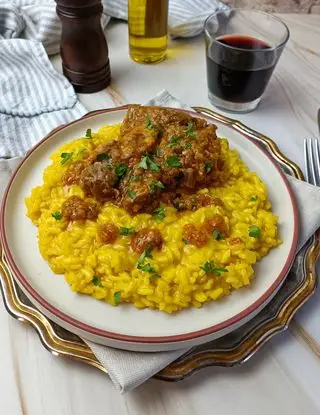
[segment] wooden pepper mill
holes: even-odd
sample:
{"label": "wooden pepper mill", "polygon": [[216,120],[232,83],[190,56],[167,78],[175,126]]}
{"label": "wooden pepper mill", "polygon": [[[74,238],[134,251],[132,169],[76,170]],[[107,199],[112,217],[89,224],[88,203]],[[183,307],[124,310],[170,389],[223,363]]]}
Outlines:
{"label": "wooden pepper mill", "polygon": [[82,93],[91,93],[99,91],[107,87],[110,83],[111,77],[107,43],[101,24],[102,7],[101,0],[56,0],[57,5],[56,10],[62,24],[62,32],[60,48],[62,58],[63,72],[73,85],[76,91]]}

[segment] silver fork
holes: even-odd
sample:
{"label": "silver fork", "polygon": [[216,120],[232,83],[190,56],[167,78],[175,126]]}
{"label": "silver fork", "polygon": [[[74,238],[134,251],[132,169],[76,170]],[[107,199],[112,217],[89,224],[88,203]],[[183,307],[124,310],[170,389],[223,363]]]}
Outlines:
{"label": "silver fork", "polygon": [[304,139],[304,157],[305,165],[306,181],[313,185],[320,186],[320,154],[319,139]]}

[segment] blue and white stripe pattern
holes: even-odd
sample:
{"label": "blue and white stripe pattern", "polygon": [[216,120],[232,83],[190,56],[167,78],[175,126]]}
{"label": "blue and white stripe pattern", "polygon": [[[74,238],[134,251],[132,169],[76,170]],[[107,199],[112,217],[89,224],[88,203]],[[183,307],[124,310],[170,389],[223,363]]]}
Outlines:
{"label": "blue and white stripe pattern", "polygon": [[[86,111],[79,101],[70,83],[52,67],[47,55],[57,53],[59,49],[61,26],[56,13],[56,4],[54,0],[0,0],[0,158],[9,158],[22,155],[55,127],[69,122],[82,116]],[[169,33],[173,36],[187,37],[199,34],[203,29],[203,24],[206,17],[216,10],[229,10],[227,6],[215,0],[169,0]],[[104,28],[112,17],[127,20],[127,0],[102,0],[104,11],[102,17],[102,24]]]}
{"label": "blue and white stripe pattern", "polygon": [[8,158],[22,155],[54,128],[59,125],[67,123],[85,114],[86,110],[78,100],[72,86],[63,75],[57,73],[51,64],[41,43],[36,41],[20,39],[0,40],[0,158]]}

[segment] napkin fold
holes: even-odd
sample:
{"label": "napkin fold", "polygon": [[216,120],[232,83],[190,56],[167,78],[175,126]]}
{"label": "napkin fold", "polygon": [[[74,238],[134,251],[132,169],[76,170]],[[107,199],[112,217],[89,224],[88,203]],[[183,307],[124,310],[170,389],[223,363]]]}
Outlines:
{"label": "napkin fold", "polygon": [[[116,388],[122,393],[127,392],[137,387],[155,374],[188,351],[188,349],[183,349],[165,352],[142,353],[119,350],[93,343],[85,339],[83,339],[89,346],[98,359],[106,368],[108,373]],[[290,176],[287,176],[296,198],[300,215],[301,230],[298,251],[318,228],[320,223],[320,189],[305,182],[300,181]],[[168,106],[170,107],[189,109],[188,106],[172,96],[167,91],[163,91],[145,104],[149,105]],[[8,160],[0,160],[0,196],[12,173],[20,160],[19,158]]]}

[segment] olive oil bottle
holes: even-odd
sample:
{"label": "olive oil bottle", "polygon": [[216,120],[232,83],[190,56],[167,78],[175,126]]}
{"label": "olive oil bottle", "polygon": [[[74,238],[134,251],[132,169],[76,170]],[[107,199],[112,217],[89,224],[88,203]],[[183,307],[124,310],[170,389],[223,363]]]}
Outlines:
{"label": "olive oil bottle", "polygon": [[168,4],[169,0],[128,0],[128,13],[129,35],[129,50],[132,60],[139,63],[155,63],[161,61],[166,58],[167,43],[168,9]]}

